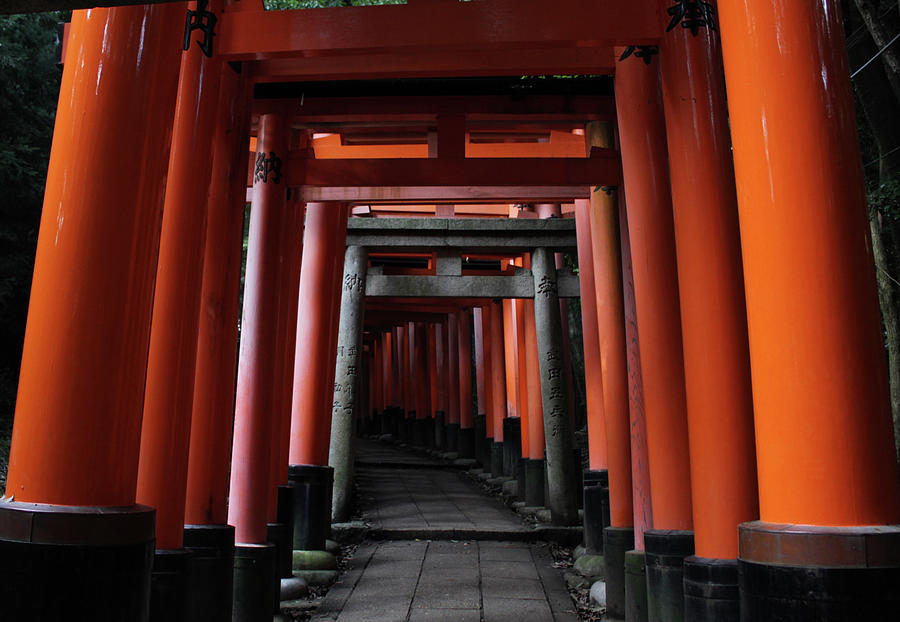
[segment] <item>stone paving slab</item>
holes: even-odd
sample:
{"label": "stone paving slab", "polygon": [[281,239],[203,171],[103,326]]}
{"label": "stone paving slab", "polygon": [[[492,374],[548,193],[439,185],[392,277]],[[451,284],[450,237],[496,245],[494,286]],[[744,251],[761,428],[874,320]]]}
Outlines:
{"label": "stone paving slab", "polygon": [[[462,541],[458,542],[423,541],[419,542],[372,542],[360,547],[350,562],[351,569],[329,592],[313,619],[317,622],[413,622],[420,621],[465,622],[469,620],[481,622],[574,622],[578,619],[559,570],[552,568],[552,559],[546,545],[509,542]],[[522,560],[527,555],[528,561],[505,561],[495,558],[504,553],[513,553]],[[408,570],[414,567],[420,568],[415,576]],[[390,576],[390,567],[396,567],[398,572]],[[484,554],[495,559],[483,559]]]}

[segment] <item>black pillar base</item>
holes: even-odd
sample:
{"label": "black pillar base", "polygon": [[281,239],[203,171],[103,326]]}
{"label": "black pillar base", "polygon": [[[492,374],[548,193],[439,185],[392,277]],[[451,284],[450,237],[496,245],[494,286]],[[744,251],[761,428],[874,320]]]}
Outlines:
{"label": "black pillar base", "polygon": [[433,417],[427,416],[424,420],[425,424],[424,433],[424,439],[423,446],[431,449],[435,448],[435,421]]}
{"label": "black pillar base", "polygon": [[790,525],[776,525],[756,521],[740,525],[740,556],[737,561],[741,620],[751,622],[762,620],[777,622],[883,622],[900,620],[900,525],[888,525],[861,527],[833,527]]}
{"label": "black pillar base", "polygon": [[457,423],[447,423],[444,429],[444,449],[449,452],[456,452],[460,457],[464,457],[459,454],[460,442],[460,425]]}
{"label": "black pillar base", "polygon": [[[0,618],[11,620],[55,620],[61,617],[96,622],[117,622],[123,620],[146,622],[149,618],[149,604],[155,533],[153,508],[139,505],[111,508],[59,506],[0,501]],[[48,584],[48,578],[58,576],[63,570],[66,579]]]}
{"label": "black pillar base", "polygon": [[271,622],[276,610],[276,602],[275,589],[280,590],[280,581],[277,571],[276,548],[270,544],[260,545],[240,544],[235,546],[233,592],[233,622]]}
{"label": "black pillar base", "polygon": [[[603,555],[604,549],[604,528],[610,526],[609,513],[609,505],[608,470],[590,470],[583,473],[583,505],[584,545],[589,555]],[[631,550],[632,546],[625,550]]]}
{"label": "black pillar base", "polygon": [[426,430],[427,428],[426,419],[417,419],[412,419],[412,435],[411,444],[415,447],[424,447],[426,442]]}
{"label": "black pillar base", "polygon": [[475,441],[476,437],[474,428],[465,428],[459,427],[458,442],[456,450],[459,458],[472,459],[476,458],[475,445]]}
{"label": "black pillar base", "polygon": [[624,573],[625,585],[625,622],[648,622],[648,600],[646,570],[646,557],[643,551],[632,550],[626,552],[624,558],[625,569]]}
{"label": "black pillar base", "polygon": [[294,489],[292,485],[279,485],[277,491],[276,522],[285,525],[286,545],[283,549],[279,551],[279,571],[282,578],[293,578],[292,562],[294,521]]}
{"label": "black pillar base", "polygon": [[434,429],[433,431],[434,447],[439,450],[444,450],[446,447],[446,431],[447,427],[446,420],[446,414],[442,411],[436,411],[434,418]]}
{"label": "black pillar base", "polygon": [[185,549],[174,550],[156,550],[154,554],[151,581],[150,622],[186,622],[190,621],[189,612],[189,578],[192,573],[191,568],[191,552]]}
{"label": "black pillar base", "polygon": [[608,615],[620,619],[624,619],[626,607],[625,582],[625,554],[634,548],[634,529],[630,527],[614,527],[608,526],[603,529],[603,545],[606,581],[606,604]]}
{"label": "black pillar base", "polygon": [[330,533],[333,486],[333,469],[327,466],[307,465],[289,465],[289,480],[293,490],[293,549],[304,550],[325,550],[325,541]]}
{"label": "black pillar base", "polygon": [[682,622],[684,618],[683,564],[686,557],[693,555],[694,549],[693,532],[682,530],[649,530],[644,533],[647,573],[648,614],[651,620],[662,622]]}
{"label": "black pillar base", "polygon": [[543,459],[529,459],[526,463],[526,474],[525,501],[527,506],[537,507],[544,506],[545,502],[545,489],[546,479]]}
{"label": "black pillar base", "polygon": [[494,441],[491,445],[490,473],[495,477],[499,477],[505,474],[504,471],[504,443]]}
{"label": "black pillar base", "polygon": [[686,622],[740,622],[737,559],[711,559],[689,556],[684,561],[684,601]]}
{"label": "black pillar base", "polygon": [[412,432],[412,425],[411,420],[405,411],[401,410],[398,418],[399,436],[400,441],[409,444],[411,440]]}
{"label": "black pillar base", "polygon": [[479,414],[474,417],[474,446],[475,458],[485,470],[490,468],[490,447],[489,442],[486,436],[486,415]]}
{"label": "black pillar base", "polygon": [[292,562],[293,552],[292,535],[288,530],[288,526],[282,523],[267,523],[267,542],[275,547],[276,553],[276,569],[279,579],[292,577]]}
{"label": "black pillar base", "polygon": [[517,497],[519,500],[524,501],[526,497],[527,479],[527,466],[528,458],[520,458],[516,469],[517,491]]}
{"label": "black pillar base", "polygon": [[503,448],[503,474],[509,476],[516,477],[518,469],[518,463],[521,456],[521,423],[519,417],[506,417],[503,422],[504,437]]}
{"label": "black pillar base", "polygon": [[189,619],[193,622],[216,622],[230,620],[232,613],[234,550],[234,527],[229,525],[185,525],[184,534],[184,546],[193,556],[189,581]]}

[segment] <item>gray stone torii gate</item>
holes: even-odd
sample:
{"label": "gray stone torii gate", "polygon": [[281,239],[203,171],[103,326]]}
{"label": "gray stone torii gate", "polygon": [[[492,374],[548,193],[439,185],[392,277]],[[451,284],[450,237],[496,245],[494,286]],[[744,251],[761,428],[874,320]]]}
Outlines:
{"label": "gray stone torii gate", "polygon": [[[344,521],[349,516],[354,454],[353,447],[354,415],[359,406],[359,387],[363,321],[365,297],[426,298],[533,298],[535,302],[535,321],[540,359],[541,388],[549,494],[548,503],[554,522],[565,525],[578,523],[574,466],[571,459],[572,447],[566,415],[571,398],[561,370],[562,342],[559,297],[579,297],[578,276],[568,270],[555,270],[553,252],[575,251],[576,247],[575,219],[550,219],[540,220],[408,218],[374,219],[358,218],[348,222],[342,296],[330,455],[329,461],[334,470],[333,521]],[[380,267],[367,270],[368,253],[374,251],[437,252],[435,275],[385,275]],[[462,257],[464,253],[498,253],[532,253],[532,269],[517,268],[512,276],[462,275]]]}

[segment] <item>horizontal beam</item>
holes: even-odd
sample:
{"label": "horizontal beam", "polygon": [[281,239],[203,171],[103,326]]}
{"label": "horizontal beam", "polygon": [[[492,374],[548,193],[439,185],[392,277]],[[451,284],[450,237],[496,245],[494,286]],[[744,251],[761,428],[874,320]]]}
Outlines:
{"label": "horizontal beam", "polygon": [[[520,269],[514,276],[442,276],[368,275],[366,281],[366,297],[392,297],[401,298],[408,297],[459,298],[457,297],[494,299],[513,298],[534,298],[534,285],[533,276],[530,270]],[[577,276],[572,274],[568,269],[557,272],[558,295],[563,298],[580,296]]]}
{"label": "horizontal beam", "polygon": [[604,150],[591,158],[430,158],[338,159],[312,159],[292,155],[287,164],[286,177],[289,186],[471,186],[550,186],[583,185],[617,186],[620,178],[620,166],[617,151]]}
{"label": "horizontal beam", "polygon": [[541,121],[615,119],[615,103],[612,97],[600,95],[551,95],[403,96],[311,97],[301,91],[296,97],[257,99],[253,100],[253,113],[258,114],[279,113],[294,121],[346,122],[353,120],[377,121],[381,118],[404,119],[423,116],[432,119],[444,114],[464,114],[475,120],[499,120],[503,117]]}
{"label": "horizontal beam", "polygon": [[220,20],[216,39],[217,53],[227,60],[258,60],[266,58],[357,54],[371,58],[373,54],[418,52],[431,50],[462,51],[469,49],[566,47],[579,48],[654,44],[659,40],[661,25],[657,0],[565,0],[481,0],[477,2],[417,2],[404,5],[369,6],[288,11],[244,11],[224,14]]}
{"label": "horizontal beam", "polygon": [[546,247],[562,252],[577,248],[574,219],[501,219],[388,218],[382,219],[354,218],[349,221],[347,232],[347,244],[365,246],[371,251],[432,251],[444,249],[455,249],[472,253],[525,252],[529,252],[538,247]]}
{"label": "horizontal beam", "polygon": [[[450,185],[446,186],[415,186],[407,187],[385,186],[303,186],[298,189],[299,199],[306,202],[334,201],[361,204],[444,203],[475,203],[494,202],[515,203],[538,202],[570,202],[576,199],[586,199],[590,197],[591,185],[584,184],[568,186],[499,186],[495,185],[477,186]],[[252,188],[248,188],[247,201],[252,200]]]}
{"label": "horizontal beam", "polygon": [[0,14],[10,14],[40,12],[45,12],[57,10],[73,10],[100,7],[121,6],[141,4],[157,4],[183,1],[185,0],[1,0],[0,5]]}

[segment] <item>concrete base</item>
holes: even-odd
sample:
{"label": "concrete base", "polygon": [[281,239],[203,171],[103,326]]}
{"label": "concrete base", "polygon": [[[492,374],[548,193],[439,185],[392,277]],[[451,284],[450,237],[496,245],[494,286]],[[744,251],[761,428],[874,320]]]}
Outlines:
{"label": "concrete base", "polygon": [[[632,550],[625,553],[624,585],[625,589],[625,622],[648,622],[648,600],[646,574],[646,557],[643,551]],[[609,605],[609,591],[606,598]]]}
{"label": "concrete base", "polygon": [[333,485],[333,469],[327,466],[305,465],[290,465],[289,470],[289,480],[293,490],[293,536],[292,549],[309,550],[324,550],[325,542],[330,532]]}
{"label": "concrete base", "polygon": [[443,451],[446,447],[446,414],[442,411],[437,411],[434,416],[434,422],[433,437],[434,441],[433,446],[437,449]]}
{"label": "concrete base", "polygon": [[648,616],[652,620],[662,622],[684,622],[684,602],[683,569],[684,559],[694,553],[693,532],[680,530],[649,530],[644,533],[647,573]]}
{"label": "concrete base", "polygon": [[[11,620],[54,620],[60,617],[98,622],[117,622],[122,620],[145,622],[149,619],[149,600],[154,548],[154,509],[139,505],[117,508],[76,507],[27,504],[9,501],[0,504],[0,618]],[[65,569],[65,580],[51,580],[59,575]]]}
{"label": "concrete base", "polygon": [[304,580],[310,587],[327,587],[334,583],[338,575],[338,570],[299,570],[295,572],[295,576]]}
{"label": "concrete base", "polygon": [[486,435],[486,414],[479,414],[474,416],[474,446],[475,458],[483,468],[490,469],[490,445]]}
{"label": "concrete base", "polygon": [[634,548],[634,529],[630,527],[606,527],[603,532],[603,547],[606,566],[606,587],[607,609],[610,615],[621,619],[625,618],[626,603],[625,586],[625,554]]}
{"label": "concrete base", "polygon": [[150,609],[150,622],[186,622],[190,621],[189,612],[189,578],[191,574],[191,553],[185,549],[175,550],[158,550],[154,552],[151,582]]}
{"label": "concrete base", "polygon": [[444,451],[457,453],[459,457],[459,451],[460,425],[457,423],[449,423],[445,425],[444,432],[445,437],[444,440]]}
{"label": "concrete base", "polygon": [[862,527],[841,527],[778,525],[756,521],[740,525],[740,556],[737,560],[741,619],[751,621],[759,620],[812,622],[877,621],[900,621],[900,525],[885,525]]}
{"label": "concrete base", "polygon": [[684,561],[684,588],[685,622],[739,622],[740,617],[739,606],[738,575],[737,560],[708,559],[689,556]]}
{"label": "concrete base", "polygon": [[590,470],[583,473],[583,499],[584,517],[583,521],[585,538],[584,543],[588,554],[603,555],[603,529],[609,525],[609,503],[608,470]]}
{"label": "concrete base", "polygon": [[525,491],[525,501],[527,506],[544,506],[545,502],[545,489],[546,481],[544,464],[544,460],[539,460],[529,459],[526,463],[526,469],[525,476],[526,480]]}
{"label": "concrete base", "polygon": [[424,447],[426,442],[427,430],[427,426],[426,419],[422,418],[416,418],[411,421],[412,428],[411,443],[414,447]]}
{"label": "concrete base", "polygon": [[294,571],[309,570],[337,570],[336,556],[328,551],[318,550],[294,550],[292,553],[292,576]]}
{"label": "concrete base", "polygon": [[186,525],[184,533],[184,546],[193,556],[188,588],[189,602],[189,619],[193,622],[217,622],[231,619],[234,557],[234,527],[229,525]]}
{"label": "concrete base", "polygon": [[232,622],[271,622],[280,601],[280,579],[277,575],[276,551],[274,546],[270,544],[260,545],[239,544],[235,548],[233,595],[233,609]]}
{"label": "concrete base", "polygon": [[282,578],[280,582],[280,601],[293,600],[305,597],[309,592],[309,588],[307,582],[303,578],[293,576],[289,578]]}
{"label": "concrete base", "polygon": [[491,451],[490,470],[494,477],[500,477],[505,475],[509,475],[504,472],[504,443],[494,441],[491,445]]}
{"label": "concrete base", "polygon": [[574,563],[573,567],[576,572],[592,581],[601,580],[605,580],[606,570],[606,564],[604,556],[600,555],[594,555],[588,554],[577,558]]}
{"label": "concrete base", "polygon": [[456,450],[460,458],[467,459],[476,459],[475,448],[475,428],[464,428],[460,427],[458,435],[458,445]]}

